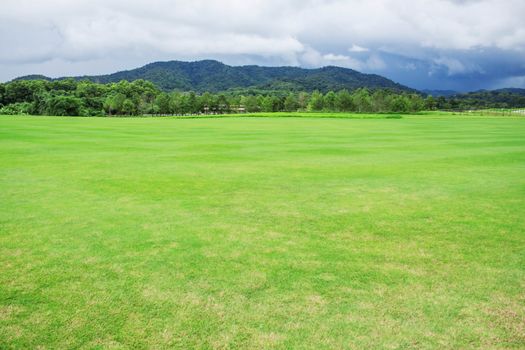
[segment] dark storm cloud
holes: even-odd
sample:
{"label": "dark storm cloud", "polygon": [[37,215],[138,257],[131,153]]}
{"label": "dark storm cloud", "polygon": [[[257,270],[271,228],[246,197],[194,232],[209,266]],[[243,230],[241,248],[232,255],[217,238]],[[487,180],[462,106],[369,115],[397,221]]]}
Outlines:
{"label": "dark storm cloud", "polygon": [[49,0],[44,2],[24,0],[4,0],[0,14],[0,39],[3,45],[0,55],[0,80],[7,80],[22,74],[41,73],[53,76],[105,73],[136,66],[156,60],[217,58],[231,64],[298,65],[308,67],[335,65],[381,74],[416,88],[436,88],[466,90],[495,87],[510,84],[517,86],[525,84],[525,26],[522,19],[525,12],[525,2],[518,0],[499,1],[491,0],[423,0],[415,2],[400,0],[309,0],[305,1],[249,0],[195,0],[191,2],[179,0],[126,1],[122,0]]}

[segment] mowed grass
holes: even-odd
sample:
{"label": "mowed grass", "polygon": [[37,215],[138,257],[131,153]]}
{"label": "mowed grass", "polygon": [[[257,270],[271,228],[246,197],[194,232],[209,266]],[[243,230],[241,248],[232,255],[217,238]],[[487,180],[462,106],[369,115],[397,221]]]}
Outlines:
{"label": "mowed grass", "polygon": [[525,345],[525,118],[440,117],[432,115],[399,119],[236,118],[213,119],[0,117],[0,349],[168,349],[523,349]]}

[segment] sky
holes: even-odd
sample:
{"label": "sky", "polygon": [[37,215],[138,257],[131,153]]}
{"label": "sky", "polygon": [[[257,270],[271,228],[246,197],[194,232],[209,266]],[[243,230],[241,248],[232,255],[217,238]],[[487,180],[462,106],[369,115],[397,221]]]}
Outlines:
{"label": "sky", "polygon": [[413,88],[467,91],[508,87],[525,87],[525,0],[146,0],[2,0],[0,11],[0,81],[8,81],[21,75],[42,74],[52,77],[101,74],[135,68],[155,61],[216,59],[231,65],[254,64],[272,66],[290,65],[311,68],[332,65],[350,68],[363,72],[379,74]]}

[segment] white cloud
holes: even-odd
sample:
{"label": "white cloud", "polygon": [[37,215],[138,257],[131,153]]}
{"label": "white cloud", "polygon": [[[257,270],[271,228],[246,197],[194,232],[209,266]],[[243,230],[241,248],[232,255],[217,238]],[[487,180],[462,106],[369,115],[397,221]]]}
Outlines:
{"label": "white cloud", "polygon": [[330,53],[323,56],[323,65],[335,65],[343,67],[350,68],[356,70],[361,70],[365,69],[365,64],[360,60],[349,56]]}
{"label": "white cloud", "polygon": [[[481,57],[484,49],[495,49],[517,53],[525,60],[525,0],[422,0],[416,1],[394,0],[230,0],[122,0],[3,0],[0,15],[0,41],[4,47],[0,54],[0,79],[8,79],[21,74],[40,72],[52,75],[89,73],[94,66],[112,69],[120,63],[121,68],[131,68],[138,62],[146,63],[154,60],[220,58],[229,63],[255,63],[301,65],[311,67],[335,64],[359,70],[386,72],[391,69],[385,60],[384,53],[395,54],[445,68],[450,76],[484,71],[477,63],[467,62],[453,54],[474,51]],[[418,72],[414,69],[398,68],[406,72]]]}
{"label": "white cloud", "polygon": [[329,53],[329,54],[324,55],[323,58],[328,61],[335,61],[333,62],[341,61],[345,61],[349,59],[350,57],[348,56]]}
{"label": "white cloud", "polygon": [[355,44],[354,44],[347,50],[350,52],[366,52],[370,51],[369,49]]}
{"label": "white cloud", "polygon": [[314,67],[321,66],[323,63],[323,55],[316,50],[310,47],[306,47],[304,51],[300,57],[300,62],[304,65],[308,67]]}
{"label": "white cloud", "polygon": [[175,54],[188,51],[193,54],[232,53],[279,55],[299,54],[308,45],[320,50],[319,42],[332,46],[340,46],[357,39],[367,47],[352,43],[347,51],[353,53],[369,52],[370,48],[388,44],[395,47],[430,47],[442,49],[468,49],[480,46],[492,46],[504,49],[525,49],[525,27],[522,16],[525,12],[525,2],[521,0],[498,1],[494,0],[464,1],[424,0],[413,2],[394,0],[345,1],[341,0],[310,1],[244,0],[195,0],[190,3],[185,0],[124,1],[120,0],[49,0],[40,2],[28,0],[3,0],[0,20],[8,25],[2,25],[2,40],[14,34],[22,39],[16,45],[21,58],[40,58],[43,48],[32,45],[43,35],[53,36],[49,46],[57,50],[56,54],[66,56],[97,56],[108,51],[127,49],[152,49]]}

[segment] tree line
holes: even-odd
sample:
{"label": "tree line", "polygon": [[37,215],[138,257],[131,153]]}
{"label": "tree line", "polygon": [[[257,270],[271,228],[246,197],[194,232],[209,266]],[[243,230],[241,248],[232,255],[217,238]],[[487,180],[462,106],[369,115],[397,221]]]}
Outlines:
{"label": "tree line", "polygon": [[[323,93],[316,91],[311,93],[301,92],[271,91],[228,91],[223,93],[167,92],[161,90],[152,83],[144,80],[129,82],[124,80],[117,83],[100,84],[88,81],[78,81],[71,79],[49,81],[43,80],[18,80],[0,85],[0,114],[16,115],[21,114],[67,116],[108,116],[131,115],[174,115],[237,113],[250,112],[313,111],[371,113],[394,112],[406,113],[445,108],[460,105],[462,101],[441,98],[425,97],[419,94],[402,92],[383,89],[371,90],[363,88],[352,91],[344,90]],[[470,98],[462,102],[471,102]]]}
{"label": "tree line", "polygon": [[446,110],[487,109],[494,108],[498,109],[515,108],[521,108],[525,107],[525,89],[499,89],[501,90],[487,91],[479,91],[455,95],[446,99],[442,97],[438,98],[436,102],[438,103],[440,109]]}

